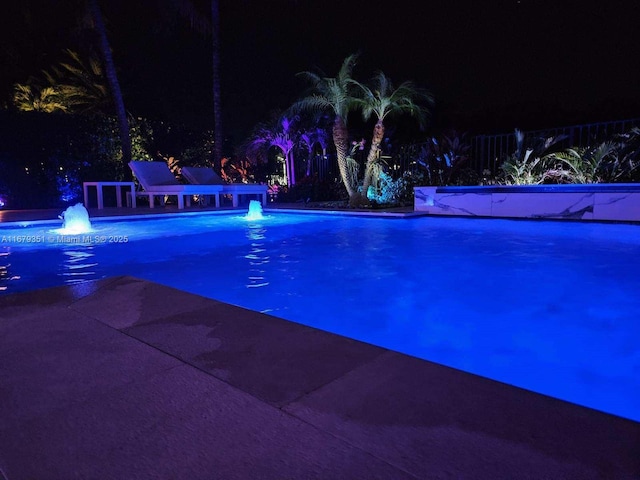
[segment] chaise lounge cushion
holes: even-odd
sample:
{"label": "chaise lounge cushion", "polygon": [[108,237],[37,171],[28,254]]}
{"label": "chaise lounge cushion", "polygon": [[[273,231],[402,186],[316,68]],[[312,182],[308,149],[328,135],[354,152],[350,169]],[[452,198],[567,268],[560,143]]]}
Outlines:
{"label": "chaise lounge cushion", "polygon": [[220,185],[222,194],[232,194],[232,203],[235,208],[239,205],[239,195],[260,195],[264,206],[267,202],[267,194],[268,186],[263,184],[227,183],[222,180],[213,169],[204,167],[182,167],[182,173],[183,177],[192,184],[197,185]]}
{"label": "chaise lounge cushion", "polygon": [[144,192],[137,193],[137,195],[148,195],[150,206],[152,209],[154,205],[154,196],[169,195],[177,196],[179,209],[183,209],[185,204],[185,198],[188,207],[190,204],[190,197],[193,195],[213,195],[215,198],[215,204],[219,206],[219,195],[223,187],[220,185],[186,185],[179,183],[165,162],[135,161],[130,161],[129,166],[143,188]]}
{"label": "chaise lounge cushion", "polygon": [[150,190],[158,186],[181,185],[172,173],[165,162],[154,161],[150,162],[146,161],[132,161],[128,164],[145,190]]}
{"label": "chaise lounge cushion", "polygon": [[183,167],[181,171],[182,175],[192,184],[217,185],[223,185],[227,184],[223,180],[212,168],[200,167]]}

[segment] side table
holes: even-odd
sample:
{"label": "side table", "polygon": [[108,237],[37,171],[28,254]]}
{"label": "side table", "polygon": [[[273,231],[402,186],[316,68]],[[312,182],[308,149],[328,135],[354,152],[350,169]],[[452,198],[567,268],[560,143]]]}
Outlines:
{"label": "side table", "polygon": [[83,182],[84,205],[88,208],[89,196],[89,187],[95,187],[97,191],[97,197],[98,209],[104,209],[103,188],[106,187],[115,187],[116,191],[116,197],[117,207],[122,208],[122,187],[127,187],[130,189],[131,197],[131,207],[136,208],[135,182],[125,182],[105,181],[103,182]]}

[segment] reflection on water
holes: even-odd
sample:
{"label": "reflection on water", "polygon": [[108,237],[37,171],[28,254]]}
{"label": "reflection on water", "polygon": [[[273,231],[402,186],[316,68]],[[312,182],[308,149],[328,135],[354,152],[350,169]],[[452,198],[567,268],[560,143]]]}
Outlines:
{"label": "reflection on water", "polygon": [[98,278],[96,270],[98,263],[93,261],[95,254],[92,247],[85,247],[80,250],[71,248],[63,250],[63,260],[61,266],[60,276],[64,277],[65,284],[74,284],[97,278]]}
{"label": "reflection on water", "polygon": [[250,251],[244,256],[249,262],[247,288],[256,288],[268,286],[269,282],[265,276],[265,269],[270,259],[266,252],[265,241],[264,243],[266,230],[261,223],[249,223],[245,234],[250,241]]}
{"label": "reflection on water", "polygon": [[2,251],[0,254],[0,291],[5,291],[8,289],[10,281],[15,281],[20,280],[20,275],[11,275],[10,251]]}

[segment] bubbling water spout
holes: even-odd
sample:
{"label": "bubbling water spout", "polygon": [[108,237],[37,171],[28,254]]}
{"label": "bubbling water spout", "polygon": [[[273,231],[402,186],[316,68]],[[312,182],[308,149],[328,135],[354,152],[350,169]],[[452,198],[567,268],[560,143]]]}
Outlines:
{"label": "bubbling water spout", "polygon": [[92,228],[88,212],[82,203],[77,204],[69,207],[59,216],[63,221],[62,229],[58,232],[65,234],[79,234],[91,232]]}
{"label": "bubbling water spout", "polygon": [[259,201],[251,200],[249,204],[249,209],[247,214],[245,218],[249,221],[261,220],[264,219],[262,205]]}

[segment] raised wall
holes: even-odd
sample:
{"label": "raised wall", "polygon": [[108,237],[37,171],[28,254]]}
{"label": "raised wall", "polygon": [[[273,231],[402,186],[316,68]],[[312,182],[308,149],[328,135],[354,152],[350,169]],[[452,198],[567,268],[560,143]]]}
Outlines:
{"label": "raised wall", "polygon": [[414,210],[435,215],[446,215],[511,218],[591,220],[604,221],[627,221],[640,222],[640,184],[590,184],[586,185],[543,185],[521,186],[426,187],[415,187]]}

